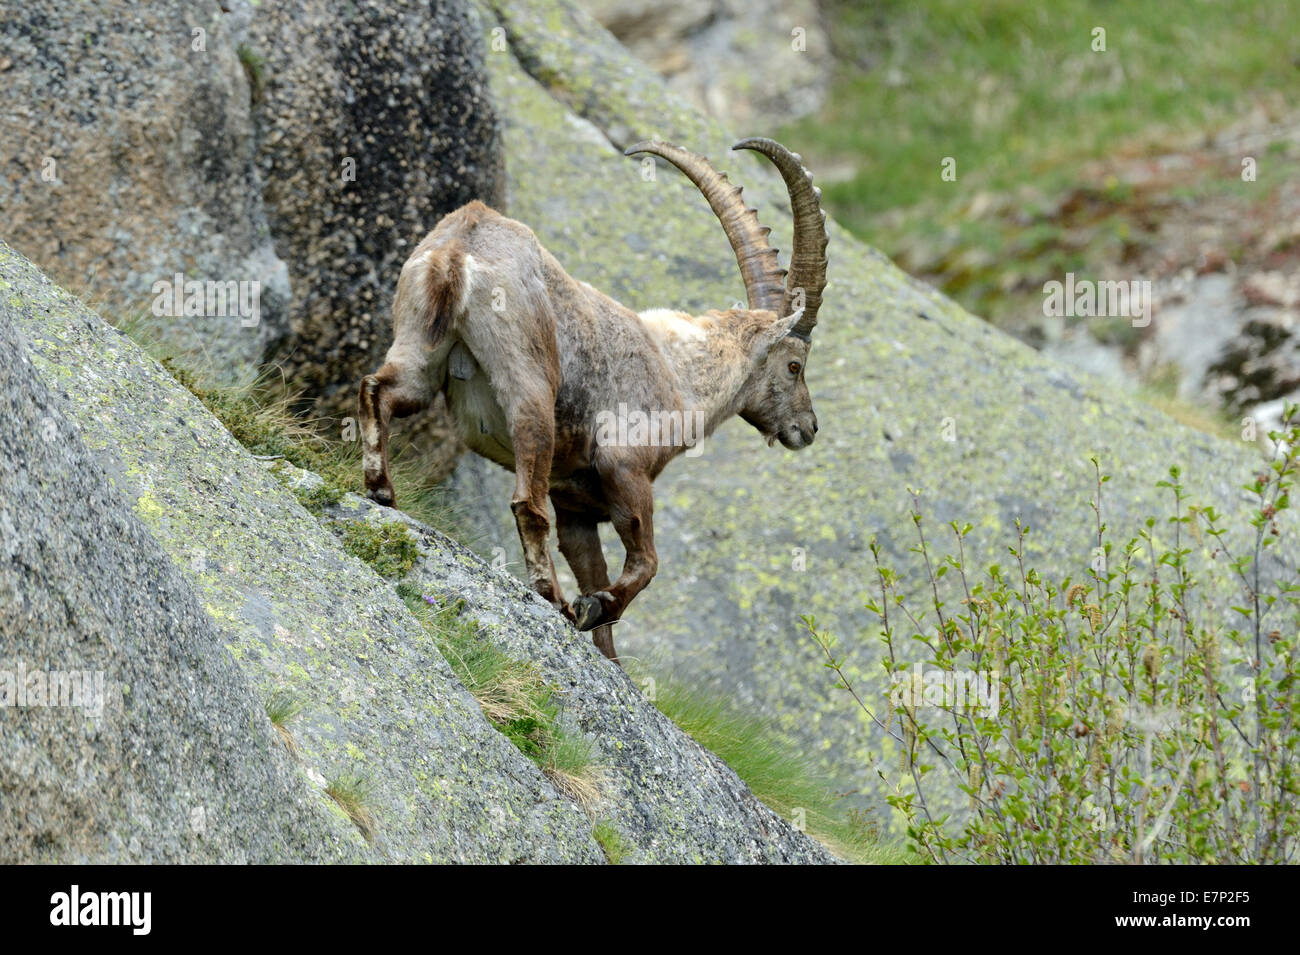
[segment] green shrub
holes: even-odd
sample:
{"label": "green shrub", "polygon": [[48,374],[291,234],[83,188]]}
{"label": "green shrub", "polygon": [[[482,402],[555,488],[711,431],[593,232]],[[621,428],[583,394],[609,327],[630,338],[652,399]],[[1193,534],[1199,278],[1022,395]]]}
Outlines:
{"label": "green shrub", "polygon": [[[901,577],[881,564],[879,547],[872,541],[879,595],[866,606],[881,620],[886,705],[872,709],[873,690],[856,690],[834,652],[835,639],[804,618],[840,684],[883,732],[902,770],[889,801],[905,818],[910,849],[935,862],[1064,863],[1277,863],[1297,861],[1297,765],[1300,743],[1296,645],[1300,626],[1300,575],[1274,558],[1296,468],[1300,432],[1293,407],[1272,462],[1245,487],[1253,499],[1250,527],[1230,535],[1215,508],[1189,506],[1176,467],[1160,485],[1171,497],[1171,512],[1163,523],[1153,518],[1117,552],[1106,536],[1099,465],[1094,500],[1096,547],[1087,574],[1053,583],[1025,564],[1026,529],[1019,528],[1009,571],[994,564],[979,575],[968,573],[962,553],[970,525],[951,524],[956,551],[936,562],[916,507],[917,553],[927,569],[925,609],[903,595]],[[969,677],[995,692],[969,706]],[[947,575],[960,599],[955,606],[943,602],[940,581]],[[916,682],[917,653],[931,674]]]}

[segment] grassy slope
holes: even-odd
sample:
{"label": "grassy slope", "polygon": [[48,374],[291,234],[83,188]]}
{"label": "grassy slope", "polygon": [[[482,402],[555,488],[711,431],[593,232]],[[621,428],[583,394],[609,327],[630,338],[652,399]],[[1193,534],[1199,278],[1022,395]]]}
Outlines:
{"label": "grassy slope", "polygon": [[722,759],[750,788],[755,796],[786,819],[802,819],[805,831],[843,858],[862,864],[897,864],[909,861],[901,845],[890,843],[871,821],[846,808],[815,760],[784,740],[769,722],[742,709],[731,700],[656,672],[651,683],[650,674],[632,670],[639,683],[653,685],[655,706],[695,740]]}
{"label": "grassy slope", "polygon": [[[1300,99],[1300,0],[1245,4],[1199,0],[1129,4],[1067,0],[1047,5],[1017,0],[970,4],[960,0],[885,1],[868,6],[847,0],[828,0],[825,10],[837,65],[831,94],[823,111],[782,131],[785,140],[796,142],[823,184],[826,203],[841,223],[896,257],[940,243],[954,246],[949,254],[913,256],[934,264],[945,289],[978,315],[997,311],[998,284],[1012,284],[1021,261],[1031,270],[1076,268],[1091,250],[1063,248],[1057,223],[1038,215],[1031,198],[1017,223],[991,221],[974,211],[982,194],[1016,192],[1031,182],[1049,209],[1051,197],[1081,185],[1096,185],[1104,200],[1108,182],[1088,183],[1088,164],[1104,156],[1139,155],[1236,122],[1252,110],[1275,116]],[[1235,190],[1246,201],[1261,201],[1268,191],[1226,176],[1191,190]],[[1123,242],[1129,224],[1119,215],[1100,232],[1104,241]],[[957,181],[947,183],[939,177],[944,156],[957,159]],[[992,276],[964,267],[965,261],[1006,263]],[[1106,29],[1106,52],[1092,51],[1092,30]],[[1279,171],[1260,161],[1260,183]]]}

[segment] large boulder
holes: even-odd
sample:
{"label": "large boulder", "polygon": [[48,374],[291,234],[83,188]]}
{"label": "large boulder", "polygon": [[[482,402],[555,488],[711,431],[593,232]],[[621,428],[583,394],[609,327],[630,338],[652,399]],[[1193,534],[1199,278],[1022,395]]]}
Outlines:
{"label": "large boulder", "polygon": [[[1088,502],[1094,492],[1092,454],[1110,475],[1105,504],[1111,534],[1124,541],[1145,517],[1168,514],[1168,495],[1154,486],[1178,463],[1192,499],[1212,504],[1239,527],[1248,503],[1240,487],[1259,461],[1252,445],[1228,443],[1186,428],[1133,398],[1064,368],[990,327],[831,223],[830,278],[807,373],[821,427],[816,444],[799,453],[769,447],[740,419],[721,427],[697,457],[675,461],[656,482],[658,577],[633,604],[616,632],[620,652],[653,658],[776,716],[793,737],[817,748],[847,783],[863,780],[872,738],[827,673],[799,618],[809,613],[841,635],[849,673],[875,672],[877,621],[862,607],[875,582],[867,544],[877,536],[887,559],[916,588],[923,579],[914,553],[908,487],[919,489],[939,553],[949,549],[941,528],[952,519],[976,525],[966,553],[974,569],[1004,561],[1018,518],[1032,527],[1028,554],[1034,565],[1055,578],[1087,570],[1096,531]],[[778,178],[752,156],[729,152],[733,137],[667,92],[660,78],[606,38],[571,0],[482,0],[508,33],[511,53],[487,59],[504,122],[510,214],[530,225],[569,272],[634,307],[719,308],[744,299],[740,278],[723,233],[702,197],[677,173],[661,166],[652,182],[619,150],[631,141],[657,135],[706,154],[731,175],[785,248],[790,228],[788,199]],[[509,510],[510,476],[469,456],[459,464],[455,484],[481,529],[481,551],[519,555]],[[622,547],[605,535],[610,567],[621,566]],[[1296,554],[1278,555],[1294,571]]]}
{"label": "large boulder", "polygon": [[[84,444],[69,403],[47,385],[14,324],[12,302],[0,322],[0,661],[0,858],[5,864],[39,862],[173,863],[207,861],[357,861],[365,846],[353,827],[329,810],[325,795],[301,774],[278,742],[261,702],[223,645],[229,637],[204,610],[202,600],[112,483],[101,462]],[[33,272],[6,267],[0,280],[0,295],[28,302],[13,282],[31,280]]]}
{"label": "large boulder", "polygon": [[443,215],[474,199],[501,204],[501,134],[483,68],[485,43],[480,24],[463,0],[371,0],[343,5],[323,0],[258,5],[249,11],[247,57],[256,63],[253,115],[268,218],[292,280],[291,331],[278,358],[290,380],[322,399],[320,409],[347,415],[354,414],[356,382],[377,367],[391,340],[391,305],[397,277],[408,254]]}
{"label": "large boulder", "polygon": [[[501,158],[498,122],[484,83],[482,28],[464,0],[371,0],[343,5],[314,0],[269,4],[238,0],[66,3],[38,0],[14,7],[0,22],[0,74],[10,102],[0,122],[0,203],[8,242],[118,319],[138,315],[148,331],[201,358],[214,375],[234,381],[269,359],[326,414],[353,415],[356,381],[377,366],[389,342],[392,293],[405,256],[442,215],[475,198],[501,204]],[[257,314],[205,294],[201,301],[174,289],[178,272],[189,282],[235,283],[233,300],[250,305],[257,289]],[[433,435],[446,438],[441,411],[427,419]]]}
{"label": "large boulder", "polygon": [[[604,857],[592,831],[597,822],[614,826],[629,861],[832,862],[834,856],[758,801],[733,772],[654,709],[637,686],[531,592],[437,532],[409,521],[418,554],[406,580],[437,601],[465,600],[465,613],[510,656],[534,665],[555,693],[567,728],[590,738],[603,783],[589,816],[490,724],[390,581],[350,555],[336,537],[346,522],[391,520],[393,513],[351,495],[313,517],[293,489],[319,485],[319,477],[249,455],[195,397],[145,354],[0,241],[0,450],[6,496],[0,503],[0,614],[4,640],[0,667],[103,669],[111,692],[104,716],[8,708],[0,716],[6,746],[0,749],[0,860],[600,862]],[[374,832],[367,843],[325,793],[342,775],[363,781]],[[293,758],[281,746],[267,716],[267,701],[286,692],[304,707],[290,727]]]}
{"label": "large boulder", "polygon": [[[245,695],[262,701],[286,691],[304,707],[292,728],[300,775],[320,792],[341,777],[360,778],[376,821],[373,848],[366,856],[377,861],[591,862],[602,858],[584,813],[487,722],[424,630],[385,581],[351,555],[232,437],[204,406],[134,344],[55,286],[10,248],[0,243],[0,322],[26,336],[32,357],[25,374],[62,394],[71,426],[108,476],[103,493],[123,501],[190,586],[220,633],[195,625],[192,638],[240,666]],[[125,651],[140,654],[172,633],[143,620]],[[76,590],[75,577],[69,583],[68,615],[95,614],[95,591]],[[164,695],[194,693],[182,674],[160,677]],[[28,633],[7,631],[8,650],[20,659],[28,656]],[[120,838],[146,838],[129,817],[117,829]],[[49,787],[63,785],[60,765],[32,768],[50,773]],[[264,718],[235,728],[247,734],[267,733]],[[236,827],[253,824],[241,814],[230,814],[224,824]],[[154,728],[161,733],[184,734],[184,724]],[[176,628],[194,623],[180,605]],[[149,576],[127,576],[123,585],[136,587]],[[75,632],[56,630],[53,637],[68,643]],[[56,539],[53,560],[69,561]],[[113,535],[112,513],[106,526],[90,533]],[[174,783],[165,777],[152,783],[160,788]]]}
{"label": "large boulder", "polygon": [[[288,327],[289,274],[277,253],[262,202],[246,76],[240,61],[235,25],[216,0],[158,0],[145,4],[116,0],[88,4],[37,0],[8,6],[0,22],[0,78],[8,102],[0,118],[0,217],[6,225],[4,238],[65,285],[102,304],[108,314],[137,315],[184,350],[204,353],[214,369],[233,377],[251,370]],[[188,281],[258,283],[258,310],[232,308],[230,298],[197,316],[175,308],[175,275]],[[253,285],[242,286],[250,306]]]}

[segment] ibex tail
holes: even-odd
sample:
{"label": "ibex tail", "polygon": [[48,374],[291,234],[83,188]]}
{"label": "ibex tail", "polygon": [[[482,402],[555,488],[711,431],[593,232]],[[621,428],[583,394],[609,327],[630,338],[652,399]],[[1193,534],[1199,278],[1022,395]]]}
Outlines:
{"label": "ibex tail", "polygon": [[429,344],[436,345],[444,338],[457,310],[463,306],[468,290],[468,256],[458,239],[452,239],[437,247],[428,249],[408,262],[405,271],[414,271],[417,281],[412,283],[408,298],[402,289],[395,304],[396,325],[413,325],[423,330],[427,336]]}

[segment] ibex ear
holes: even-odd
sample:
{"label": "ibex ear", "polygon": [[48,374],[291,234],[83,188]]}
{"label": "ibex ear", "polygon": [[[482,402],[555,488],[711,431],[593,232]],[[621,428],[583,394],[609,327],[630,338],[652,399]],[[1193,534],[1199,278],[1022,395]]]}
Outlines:
{"label": "ibex ear", "polygon": [[801,307],[788,316],[779,318],[767,329],[756,336],[751,354],[752,359],[756,362],[762,362],[773,347],[792,332],[804,314],[804,308]]}

